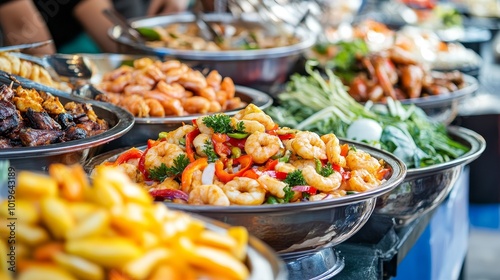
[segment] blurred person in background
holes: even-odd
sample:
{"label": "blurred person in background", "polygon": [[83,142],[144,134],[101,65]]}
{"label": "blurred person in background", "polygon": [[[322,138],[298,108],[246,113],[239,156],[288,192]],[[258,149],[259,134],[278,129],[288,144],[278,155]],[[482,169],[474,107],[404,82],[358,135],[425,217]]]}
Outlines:
{"label": "blurred person in background", "polygon": [[26,51],[33,54],[50,54],[55,52],[64,53],[96,53],[105,52],[114,53],[118,51],[118,45],[110,39],[107,32],[114,24],[101,12],[105,9],[117,8],[117,10],[127,16],[139,16],[163,14],[183,11],[188,8],[189,0],[0,0],[0,24],[5,45],[12,45],[42,41],[52,39],[54,44]]}

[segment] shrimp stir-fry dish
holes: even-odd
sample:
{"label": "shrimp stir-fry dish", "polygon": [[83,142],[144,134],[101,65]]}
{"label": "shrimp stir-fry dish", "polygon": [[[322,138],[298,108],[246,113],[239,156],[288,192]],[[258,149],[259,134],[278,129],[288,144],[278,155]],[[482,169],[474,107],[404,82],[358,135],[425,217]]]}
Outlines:
{"label": "shrimp stir-fry dish", "polygon": [[250,104],[232,117],[221,113],[199,117],[193,121],[193,125],[185,125],[173,131],[160,133],[158,140],[148,140],[147,147],[144,151],[133,148],[119,155],[114,162],[109,161],[102,164],[117,166],[123,170],[131,179],[147,188],[152,196],[158,200],[201,205],[256,205],[325,200],[370,190],[379,187],[392,172],[383,161],[375,158],[366,152],[346,144],[341,144],[334,134],[319,135],[308,131],[300,131],[279,126],[271,118],[255,105]]}
{"label": "shrimp stir-fry dish", "polygon": [[[0,266],[0,280],[25,279],[75,280],[79,279],[122,280],[235,279],[248,279],[250,272],[247,261],[249,249],[249,233],[243,226],[232,226],[225,229],[192,217],[185,213],[168,209],[164,204],[153,202],[153,198],[144,189],[130,181],[125,174],[116,168],[103,166],[97,169],[91,183],[80,165],[53,164],[49,166],[49,175],[25,171],[19,172],[16,182],[16,211],[7,212],[8,204],[12,204],[12,200],[5,197],[0,200],[1,210],[0,216],[4,222],[0,230],[0,252],[2,259]],[[15,250],[15,265],[10,266],[5,257]],[[15,237],[7,225],[8,219],[16,221]]]}
{"label": "shrimp stir-fry dish", "polygon": [[102,82],[95,86],[104,93],[95,96],[97,100],[109,102],[127,110],[137,117],[151,117],[182,116],[192,114],[204,114],[242,108],[246,105],[239,97],[235,96],[235,86],[233,80],[229,77],[223,77],[214,69],[206,75],[177,60],[161,61],[148,58],[142,58],[134,61],[133,66],[124,65],[104,75]]}

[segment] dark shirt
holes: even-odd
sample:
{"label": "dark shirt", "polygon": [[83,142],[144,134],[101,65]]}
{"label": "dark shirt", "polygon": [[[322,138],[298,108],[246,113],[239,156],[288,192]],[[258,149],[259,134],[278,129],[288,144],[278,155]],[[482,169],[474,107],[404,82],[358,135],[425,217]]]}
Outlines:
{"label": "dark shirt", "polygon": [[[55,44],[57,48],[69,42],[78,36],[83,30],[82,26],[74,16],[73,12],[78,3],[83,0],[31,0],[39,11],[46,22]],[[17,0],[0,0],[0,6],[3,4]]]}

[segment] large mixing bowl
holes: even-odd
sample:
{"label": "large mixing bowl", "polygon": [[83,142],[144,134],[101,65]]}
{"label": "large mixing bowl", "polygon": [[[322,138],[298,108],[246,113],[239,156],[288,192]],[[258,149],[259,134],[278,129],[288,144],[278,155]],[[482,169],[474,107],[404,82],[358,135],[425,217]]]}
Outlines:
{"label": "large mixing bowl", "polygon": [[406,178],[400,185],[393,190],[379,197],[375,208],[374,215],[383,215],[396,219],[396,226],[403,226],[409,224],[417,218],[434,209],[445,199],[453,188],[462,171],[464,166],[471,162],[479,157],[486,147],[486,143],[483,137],[471,130],[462,127],[450,126],[448,132],[453,139],[471,148],[467,153],[458,158],[451,161],[422,168],[416,168],[408,169]]}
{"label": "large mixing bowl", "polygon": [[[294,32],[299,39],[298,43],[288,46],[264,49],[246,50],[211,51],[185,50],[157,47],[150,47],[145,44],[138,43],[126,36],[121,26],[113,26],[107,34],[122,47],[124,52],[133,53],[139,53],[155,55],[161,58],[167,57],[179,59],[194,68],[205,68],[218,70],[221,75],[231,77],[235,84],[254,87],[266,91],[286,81],[290,71],[297,61],[302,53],[313,45],[316,39],[314,34],[299,26],[292,31],[290,26],[287,32]],[[195,15],[188,13],[137,19],[130,22],[133,27],[148,27],[165,26],[176,23],[195,23]],[[239,22],[243,24],[264,26],[272,23],[263,23],[261,18],[255,14],[242,14],[240,19],[230,14],[206,14],[201,17],[208,23],[215,22],[234,23]]]}
{"label": "large mixing bowl", "polygon": [[[389,192],[402,182],[406,173],[406,167],[403,162],[391,154],[363,144],[347,141],[341,141],[367,152],[375,158],[384,160],[392,170],[391,176],[379,187],[365,192],[328,200],[273,205],[245,206],[203,206],[169,203],[169,208],[200,214],[233,225],[245,226],[252,234],[269,245],[283,257],[290,258],[315,252],[324,248],[332,247],[346,240],[359,230],[369,218],[372,213],[376,203],[377,197]],[[110,152],[94,159],[85,166],[86,172],[91,172],[95,166],[108,161],[114,161],[122,151]]]}
{"label": "large mixing bowl", "polygon": [[[56,163],[73,164],[78,163],[82,164],[88,159],[101,152],[108,143],[126,134],[132,127],[134,123],[134,117],[126,111],[118,107],[111,104],[85,99],[62,92],[22,78],[17,78],[23,88],[32,88],[41,91],[49,92],[53,95],[58,97],[62,104],[73,101],[80,103],[89,103],[99,118],[106,120],[110,126],[109,130],[97,135],[81,139],[42,146],[0,149],[0,160],[9,160],[11,165],[17,169],[46,171],[48,167],[51,163]],[[10,84],[12,81],[4,75],[0,75],[0,84]],[[14,86],[20,85],[15,82]]]}

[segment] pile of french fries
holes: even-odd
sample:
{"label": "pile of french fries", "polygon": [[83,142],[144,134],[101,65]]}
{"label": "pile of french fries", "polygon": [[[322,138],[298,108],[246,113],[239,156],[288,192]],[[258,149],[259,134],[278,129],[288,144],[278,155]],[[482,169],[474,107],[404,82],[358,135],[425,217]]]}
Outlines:
{"label": "pile of french fries", "polygon": [[3,223],[0,227],[0,279],[38,280],[43,279],[59,280],[82,279],[86,280],[187,279],[247,279],[250,271],[245,263],[247,254],[248,232],[244,227],[231,227],[227,230],[215,231],[208,230],[203,222],[181,212],[170,210],[163,204],[154,203],[147,191],[131,182],[125,174],[113,167],[100,165],[95,171],[91,186],[81,166],[68,166],[56,164],[49,167],[50,176],[26,171],[18,173],[15,206],[16,228],[15,245],[16,273],[9,271],[7,255],[12,245],[7,243],[10,232],[6,224],[9,213],[6,200],[0,203],[0,216]]}

